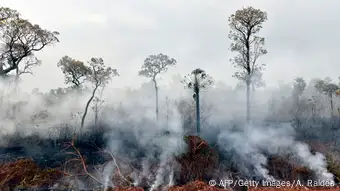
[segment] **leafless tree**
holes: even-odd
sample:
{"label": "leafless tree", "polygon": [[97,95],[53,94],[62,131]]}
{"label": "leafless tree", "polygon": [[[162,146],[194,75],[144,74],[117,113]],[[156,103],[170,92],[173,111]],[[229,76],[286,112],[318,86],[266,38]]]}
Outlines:
{"label": "leafless tree", "polygon": [[250,88],[254,75],[263,69],[264,65],[257,64],[257,61],[260,56],[268,53],[264,47],[265,41],[264,37],[260,37],[256,34],[261,30],[263,24],[267,19],[267,14],[259,9],[255,9],[252,7],[247,7],[237,11],[229,17],[229,25],[231,29],[229,37],[232,41],[231,47],[231,51],[238,53],[235,57],[231,59],[233,65],[241,70],[237,72],[232,76],[246,83],[247,101],[247,121],[249,124],[250,118]]}
{"label": "leafless tree", "polygon": [[172,66],[176,65],[177,61],[175,59],[161,53],[157,55],[151,55],[144,60],[144,64],[143,64],[139,73],[140,76],[144,76],[149,78],[153,81],[156,95],[156,116],[158,122],[159,116],[159,112],[158,93],[158,87],[156,78],[160,73],[165,72],[168,70],[168,66]]}

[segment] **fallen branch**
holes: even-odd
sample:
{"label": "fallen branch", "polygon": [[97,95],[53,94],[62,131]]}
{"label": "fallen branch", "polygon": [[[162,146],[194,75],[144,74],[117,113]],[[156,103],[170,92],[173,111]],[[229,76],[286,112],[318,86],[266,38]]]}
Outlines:
{"label": "fallen branch", "polygon": [[133,183],[123,176],[117,163],[115,158],[112,153],[104,149],[103,152],[104,152],[110,155],[116,167],[118,173],[120,177],[131,185],[133,185]]}
{"label": "fallen branch", "polygon": [[88,171],[87,166],[85,160],[80,152],[78,148],[77,149],[74,143],[74,139],[73,138],[72,142],[69,143],[71,147],[75,150],[76,153],[68,153],[71,154],[75,155],[79,158],[77,159],[72,159],[65,162],[65,164],[72,161],[80,161],[80,162],[85,173],[85,175],[89,176],[90,177],[98,183],[102,185],[103,187],[104,185],[104,183],[103,183],[90,173]]}

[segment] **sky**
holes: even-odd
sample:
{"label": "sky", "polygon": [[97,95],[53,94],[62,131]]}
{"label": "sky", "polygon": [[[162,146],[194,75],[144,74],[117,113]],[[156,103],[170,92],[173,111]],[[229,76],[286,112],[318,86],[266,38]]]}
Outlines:
{"label": "sky", "polygon": [[60,0],[56,1],[44,0],[0,0],[0,5],[18,10],[24,17],[46,29],[53,30],[60,32],[60,43],[47,48],[35,55],[42,61],[42,65],[34,69],[34,76],[27,75],[23,77],[22,87],[28,91],[38,87],[42,92],[53,88],[65,86],[61,70],[57,66],[57,62],[62,56],[66,55],[79,60],[86,61],[93,57],[102,57],[108,66],[118,69],[120,76],[112,81],[111,87],[138,87],[149,79],[138,76],[138,71],[148,55],[163,53],[177,60],[177,66],[172,68],[164,75],[160,83],[166,84],[174,74],[186,75],[196,68],[202,68],[217,81],[221,81],[229,85],[234,85],[238,81],[231,76],[237,70],[231,64],[229,60],[234,54],[230,52],[228,17],[237,10],[247,6],[252,6],[267,12],[268,20],[264,25],[259,35],[265,37],[268,54],[258,59],[258,63],[267,65],[263,76],[268,86],[275,86],[279,81],[290,82],[294,77],[303,76],[306,80],[316,77],[323,78],[328,76],[337,79],[340,74],[340,62],[338,58],[340,39],[340,13],[337,9],[340,5],[340,1],[336,0],[211,0],[145,0],[141,1],[133,0]]}

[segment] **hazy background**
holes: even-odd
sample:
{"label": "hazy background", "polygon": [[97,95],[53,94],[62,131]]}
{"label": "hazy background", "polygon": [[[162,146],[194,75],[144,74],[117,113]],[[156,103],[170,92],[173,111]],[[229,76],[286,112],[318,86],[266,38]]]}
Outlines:
{"label": "hazy background", "polygon": [[42,60],[43,65],[33,70],[35,76],[23,75],[23,82],[21,86],[24,91],[30,91],[38,86],[42,92],[63,85],[63,76],[56,64],[59,59],[65,55],[81,60],[86,61],[93,57],[103,57],[106,64],[119,70],[121,77],[114,79],[110,87],[137,87],[149,79],[138,77],[137,73],[145,58],[151,54],[157,54],[161,52],[175,58],[178,62],[177,67],[169,70],[160,83],[166,83],[171,76],[178,73],[185,75],[195,68],[202,67],[218,81],[222,81],[229,85],[234,85],[237,81],[231,77],[235,70],[228,61],[232,56],[229,50],[228,28],[228,16],[244,6],[252,6],[268,12],[268,20],[260,34],[266,38],[266,47],[269,53],[259,59],[258,64],[266,63],[267,67],[264,73],[264,79],[269,86],[276,86],[279,81],[290,81],[297,76],[304,76],[307,82],[311,77],[318,77],[322,78],[328,76],[336,80],[339,75],[340,66],[337,54],[337,50],[340,39],[335,36],[340,33],[340,28],[337,24],[340,20],[340,1],[334,0],[321,1],[317,0],[284,0],[279,1],[265,0],[189,0],[185,1],[179,0],[164,1],[148,0],[139,1],[129,0],[122,1],[112,0],[61,0],[57,1],[35,0],[1,0],[0,5],[18,10],[24,17],[46,29],[60,31],[60,42],[53,47],[47,48],[37,54],[38,58]]}

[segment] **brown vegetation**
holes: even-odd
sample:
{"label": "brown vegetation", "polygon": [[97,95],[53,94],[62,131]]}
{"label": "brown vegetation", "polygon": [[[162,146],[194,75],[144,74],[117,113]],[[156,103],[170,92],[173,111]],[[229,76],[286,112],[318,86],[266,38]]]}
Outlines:
{"label": "brown vegetation", "polygon": [[188,136],[184,138],[188,146],[188,152],[176,158],[177,162],[181,165],[181,169],[178,182],[181,184],[185,184],[185,183],[197,180],[209,180],[218,166],[219,162],[219,159],[217,151],[209,146],[208,143],[199,137],[195,136]]}
{"label": "brown vegetation", "polygon": [[4,189],[9,188],[17,187],[30,188],[38,188],[50,186],[54,184],[57,180],[61,178],[63,174],[59,171],[55,169],[40,169],[32,160],[28,159],[21,159],[11,163],[0,164],[0,188]]}
{"label": "brown vegetation", "polygon": [[182,186],[176,186],[169,188],[169,190],[167,191],[228,191],[227,189],[223,189],[215,187],[210,186],[205,183],[206,182],[198,181],[193,181],[195,182],[191,182]]}
{"label": "brown vegetation", "polygon": [[306,167],[302,166],[300,166],[291,162],[288,161],[291,161],[288,156],[284,158],[285,157],[281,157],[275,156],[277,157],[273,157],[269,158],[268,163],[268,169],[270,173],[270,174],[279,179],[288,181],[299,180],[306,182],[308,180],[314,179],[313,178],[313,172]]}
{"label": "brown vegetation", "polygon": [[[216,149],[210,147],[206,141],[196,136],[186,136],[185,140],[188,149],[187,153],[178,156],[174,159],[180,164],[181,168],[176,180],[177,185],[169,187],[165,189],[164,185],[158,189],[173,191],[221,191],[225,189],[209,186],[206,182],[213,177],[218,168],[219,158]],[[0,190],[9,190],[15,188],[44,188],[52,186],[59,182],[62,178],[76,176],[71,174],[54,169],[41,169],[30,159],[20,159],[16,161],[0,164]],[[268,159],[268,169],[273,176],[280,179],[289,181],[298,180],[302,181],[313,178],[313,173],[305,167],[294,164],[289,156],[283,157],[274,156]],[[113,185],[121,185],[115,188],[110,188],[105,190],[112,191],[144,191],[143,187],[133,187],[126,183],[126,178],[132,182],[126,174],[121,165],[117,164],[115,158],[109,153],[110,157],[116,166],[113,178],[112,182],[118,183]],[[72,141],[70,145],[74,150],[75,157],[72,161],[80,164],[81,173],[78,175],[91,177],[97,181],[101,181],[88,172],[89,167],[80,153]],[[300,190],[329,190],[340,190],[340,188],[309,188],[303,186],[294,188],[286,187],[277,188],[271,187],[248,188],[249,191],[266,191],[283,190],[287,191]]]}

